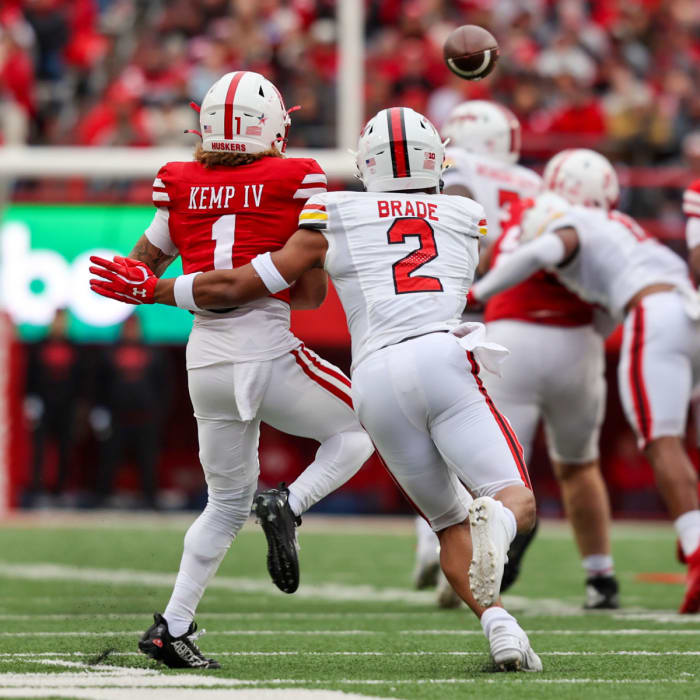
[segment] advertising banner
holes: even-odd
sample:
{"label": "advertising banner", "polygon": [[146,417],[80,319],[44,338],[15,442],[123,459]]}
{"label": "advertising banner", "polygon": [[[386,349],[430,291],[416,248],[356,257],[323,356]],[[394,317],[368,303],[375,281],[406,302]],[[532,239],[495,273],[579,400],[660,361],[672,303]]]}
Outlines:
{"label": "advertising banner", "polygon": [[[134,311],[141,317],[146,341],[156,343],[185,343],[192,324],[192,315],[184,310],[160,305],[135,307],[99,296],[89,289],[89,256],[111,257],[116,254],[127,255],[153,218],[153,206],[69,204],[9,204],[0,220],[0,308],[5,310],[19,329],[21,340],[32,341],[44,335],[58,308],[66,308],[70,312],[69,335],[78,342],[110,342],[117,337],[120,325]],[[294,312],[292,316],[292,328],[302,340],[315,346],[349,346],[349,338],[342,308],[331,284],[328,298],[319,310]],[[177,258],[163,276],[175,276],[183,270]]]}

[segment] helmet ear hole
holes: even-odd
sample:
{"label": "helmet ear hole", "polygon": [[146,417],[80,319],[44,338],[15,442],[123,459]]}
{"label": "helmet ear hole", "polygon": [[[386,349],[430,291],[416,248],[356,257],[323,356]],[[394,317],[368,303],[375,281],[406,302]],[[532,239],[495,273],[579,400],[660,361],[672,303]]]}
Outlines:
{"label": "helmet ear hole", "polygon": [[263,97],[264,99],[265,95],[263,91],[262,86],[261,87],[260,85],[258,94],[262,97]]}

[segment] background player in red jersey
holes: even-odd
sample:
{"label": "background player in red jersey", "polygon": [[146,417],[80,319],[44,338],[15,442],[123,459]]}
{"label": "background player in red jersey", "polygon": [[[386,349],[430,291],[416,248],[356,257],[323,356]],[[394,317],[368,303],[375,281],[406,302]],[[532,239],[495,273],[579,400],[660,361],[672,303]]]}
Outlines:
{"label": "background player in red jersey", "polygon": [[[599,437],[605,406],[604,350],[602,337],[594,327],[594,309],[558,282],[554,275],[541,271],[521,283],[495,295],[487,302],[484,315],[490,337],[509,348],[512,354],[499,375],[485,378],[488,390],[510,420],[523,447],[526,462],[530,459],[539,421],[543,420],[549,456],[560,488],[565,512],[571,523],[586,575],[585,609],[618,608],[619,602],[610,542],[610,505],[599,462]],[[527,201],[512,208],[513,218],[491,249],[490,268],[495,267],[520,245],[520,216]],[[612,172],[614,188],[617,192],[617,179]]]}
{"label": "background player in red jersey", "polygon": [[[353,411],[348,377],[304,346],[289,330],[290,304],[300,309],[318,306],[325,296],[327,279],[323,270],[313,270],[301,278],[298,285],[273,296],[225,310],[209,311],[198,309],[186,284],[177,286],[178,303],[196,313],[187,348],[188,385],[198,427],[201,460],[208,486],[208,506],[187,532],[179,574],[168,606],[139,641],[139,650],[171,667],[218,668],[218,662],[205,658],[194,642],[194,611],[231,543],[250,513],[259,470],[257,450],[261,420],[287,433],[315,439],[321,443],[315,460],[289,488],[272,489],[257,496],[254,507],[268,539],[268,569],[276,584],[287,593],[295,592],[299,579],[295,528],[301,513],[352,477],[374,449]],[[309,197],[326,191],[326,176],[314,159],[282,157],[291,120],[276,86],[257,73],[243,71],[226,74],[210,88],[199,111],[202,141],[193,161],[163,165],[153,183],[153,203],[158,209],[152,223],[130,255],[160,274],[179,253],[182,258],[185,281],[204,271],[236,268],[255,260],[265,265],[264,251],[281,249],[295,231],[302,208]]]}

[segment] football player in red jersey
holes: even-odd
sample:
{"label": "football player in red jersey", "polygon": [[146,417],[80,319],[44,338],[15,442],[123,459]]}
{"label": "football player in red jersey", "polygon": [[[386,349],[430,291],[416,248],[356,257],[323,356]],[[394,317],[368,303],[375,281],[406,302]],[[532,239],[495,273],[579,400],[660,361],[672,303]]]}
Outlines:
{"label": "football player in red jersey", "polygon": [[[290,332],[290,308],[314,308],[324,300],[327,282],[325,271],[313,269],[288,291],[225,310],[208,311],[196,308],[186,287],[178,286],[180,305],[193,311],[195,318],[186,353],[189,390],[198,427],[200,458],[208,486],[208,505],[186,534],[181,565],[172,596],[163,615],[158,615],[139,643],[139,650],[171,667],[218,668],[217,662],[204,656],[193,640],[195,609],[231,543],[251,511],[259,473],[258,454],[259,423],[263,421],[284,432],[320,441],[316,458],[292,485],[259,493],[254,508],[268,540],[268,569],[276,585],[289,594],[297,589],[299,578],[295,527],[304,511],[351,478],[374,450],[353,410],[348,377],[310,350]],[[326,191],[326,175],[313,159],[283,157],[290,119],[277,87],[256,72],[238,71],[223,76],[208,91],[199,110],[202,141],[193,161],[166,163],[153,182],[154,219],[129,256],[160,274],[177,255],[181,255],[185,279],[206,271],[238,268],[269,250],[280,249],[296,230],[300,212],[309,197]]]}
{"label": "football player in red jersey", "polygon": [[[605,407],[606,387],[603,337],[595,329],[593,307],[568,290],[550,273],[541,271],[519,284],[495,295],[486,303],[484,317],[490,338],[508,347],[512,353],[499,376],[484,378],[488,390],[511,422],[529,461],[539,421],[543,421],[549,455],[560,489],[565,512],[572,526],[586,576],[584,605],[585,609],[618,608],[619,600],[610,541],[610,504],[599,462],[599,437]],[[511,221],[490,250],[490,268],[495,267],[519,246],[521,214],[529,199],[513,208]]]}

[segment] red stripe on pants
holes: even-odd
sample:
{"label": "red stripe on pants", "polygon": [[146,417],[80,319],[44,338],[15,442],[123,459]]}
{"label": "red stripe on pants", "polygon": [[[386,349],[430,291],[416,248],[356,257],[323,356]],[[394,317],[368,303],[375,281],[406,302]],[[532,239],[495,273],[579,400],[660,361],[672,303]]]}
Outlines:
{"label": "red stripe on pants", "polygon": [[514,459],[520,475],[525,485],[530,489],[532,489],[528,471],[525,462],[522,448],[512,428],[507,420],[499,412],[488,393],[479,375],[479,366],[472,353],[467,350],[467,356],[471,366],[471,370],[480,392],[484,397],[489,408],[504,436]]}
{"label": "red stripe on pants", "polygon": [[339,371],[337,371],[321,363],[317,357],[316,357],[302,344],[300,348],[301,353],[321,372],[326,373],[345,385],[349,389],[351,389],[351,383],[349,379]]}
{"label": "red stripe on pants", "polygon": [[347,392],[342,390],[323,378],[312,370],[302,359],[298,350],[293,350],[291,351],[295,358],[297,363],[308,377],[309,377],[317,383],[323,388],[346,403],[350,408],[354,410],[351,395]]}
{"label": "red stripe on pants", "polygon": [[643,356],[645,323],[643,307],[641,303],[634,308],[633,325],[633,330],[630,351],[630,373],[629,377],[635,413],[640,433],[646,443],[650,442],[652,431],[652,417],[643,374]]}

